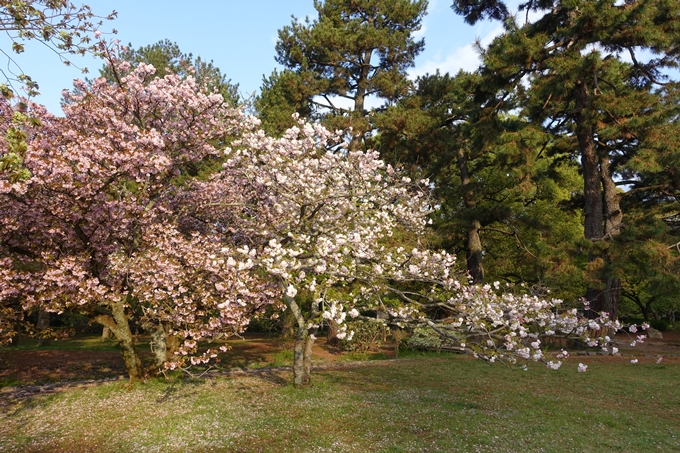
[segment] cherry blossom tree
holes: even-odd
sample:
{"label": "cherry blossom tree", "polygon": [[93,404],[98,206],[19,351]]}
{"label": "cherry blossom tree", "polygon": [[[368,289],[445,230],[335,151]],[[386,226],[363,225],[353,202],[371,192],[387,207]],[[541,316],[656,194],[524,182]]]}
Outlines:
{"label": "cherry blossom tree", "polygon": [[[390,314],[392,324],[429,327],[489,362],[541,361],[555,369],[562,363],[546,356],[540,339],[545,336],[581,337],[592,346],[605,346],[609,337],[588,338],[589,333],[603,326],[619,327],[605,316],[590,320],[580,317],[576,310],[560,309],[561,301],[502,291],[500,287],[468,285],[464,276],[457,270],[455,257],[447,253],[428,250],[426,228],[432,204],[429,181],[412,181],[378,159],[377,152],[350,152],[342,142],[343,132],[331,133],[319,125],[301,121],[279,139],[268,137],[261,131],[247,131],[225,151],[228,158],[220,172],[207,182],[196,182],[188,192],[187,205],[192,205],[191,216],[234,245],[236,265],[251,268],[277,283],[281,300],[298,323],[294,354],[294,383],[299,386],[309,384],[312,348],[319,327],[325,322],[339,325],[339,338],[352,338],[345,321],[365,311],[379,309]],[[446,318],[435,320],[428,315],[435,309],[448,313]]]}
{"label": "cherry blossom tree", "polygon": [[[53,117],[41,107],[27,102],[26,114],[35,120],[21,125],[25,146],[21,171],[28,171],[31,178],[15,180],[11,171],[0,172],[0,195],[3,208],[0,235],[3,288],[2,298],[20,297],[22,305],[58,312],[68,309],[85,313],[104,326],[110,328],[120,345],[131,380],[141,379],[145,373],[131,334],[132,321],[152,334],[156,371],[166,361],[170,367],[207,361],[215,352],[198,353],[197,342],[206,337],[243,330],[253,312],[268,301],[266,287],[244,268],[233,268],[217,255],[229,255],[229,246],[219,242],[220,237],[184,232],[178,221],[181,216],[174,192],[188,169],[220,154],[216,147],[251,122],[241,111],[228,107],[220,95],[203,93],[191,77],[184,80],[174,75],[155,79],[153,66],[140,64],[133,70],[109,51],[109,61],[118,76],[114,85],[101,78],[90,85],[76,81],[77,94],[65,93],[64,119]],[[176,354],[168,355],[167,337],[179,337]],[[2,113],[17,118],[17,112],[5,113],[10,106],[5,101]]]}
{"label": "cherry blossom tree", "polygon": [[[33,40],[38,41],[57,54],[64,64],[71,65],[68,55],[81,55],[98,50],[98,43],[94,42],[102,33],[100,29],[104,20],[113,20],[118,14],[114,11],[106,16],[97,16],[87,4],[79,6],[67,0],[21,0],[17,1],[4,1],[0,3],[0,29],[11,42],[11,52],[19,54],[25,51],[24,41]],[[28,75],[21,70],[11,56],[9,49],[0,48],[0,52],[7,60],[6,69],[0,69],[0,77],[4,77],[7,83],[0,82],[0,95],[10,98],[15,95],[10,88],[13,80],[19,81],[26,89],[29,96],[38,95],[38,84]],[[115,28],[111,33],[116,33]]]}

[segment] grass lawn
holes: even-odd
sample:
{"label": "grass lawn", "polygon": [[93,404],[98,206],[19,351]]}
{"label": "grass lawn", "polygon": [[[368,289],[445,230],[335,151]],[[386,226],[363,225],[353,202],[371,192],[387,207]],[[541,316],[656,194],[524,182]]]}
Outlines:
{"label": "grass lawn", "polygon": [[605,452],[680,451],[680,367],[677,363],[642,363],[635,365],[611,358],[587,357],[579,360],[589,365],[587,373],[576,373],[577,357],[555,372],[536,364],[527,371],[492,366],[460,356],[423,357],[316,371],[312,387],[298,390],[290,386],[290,374],[280,371],[233,377],[214,376],[199,380],[153,381],[130,389],[120,381],[2,404],[0,408],[0,451],[5,452],[377,452]]}

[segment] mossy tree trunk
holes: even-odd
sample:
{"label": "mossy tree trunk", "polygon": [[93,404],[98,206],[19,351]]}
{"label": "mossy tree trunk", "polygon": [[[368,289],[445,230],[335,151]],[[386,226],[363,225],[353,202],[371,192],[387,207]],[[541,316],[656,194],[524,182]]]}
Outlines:
{"label": "mossy tree trunk", "polygon": [[121,350],[128,375],[131,383],[142,381],[144,377],[142,362],[136,347],[133,334],[130,328],[129,318],[125,311],[125,301],[109,302],[108,307],[111,312],[109,315],[98,315],[93,319],[103,326],[109,328],[117,340]]}

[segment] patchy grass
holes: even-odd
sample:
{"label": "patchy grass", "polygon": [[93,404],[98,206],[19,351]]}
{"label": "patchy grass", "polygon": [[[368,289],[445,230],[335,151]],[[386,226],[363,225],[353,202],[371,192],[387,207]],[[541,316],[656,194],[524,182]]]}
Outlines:
{"label": "patchy grass", "polygon": [[636,366],[624,361],[589,358],[579,359],[590,366],[587,373],[576,373],[576,359],[556,372],[535,365],[526,372],[482,363],[465,357],[443,355],[317,371],[311,387],[297,390],[289,385],[290,374],[272,371],[240,377],[213,377],[203,380],[170,382],[155,380],[131,389],[119,382],[12,402],[6,401],[0,413],[0,452],[211,452],[420,452],[541,452],[680,451],[680,367],[677,363],[641,363]]}
{"label": "patchy grass", "polygon": [[[21,338],[17,345],[2,348],[7,351],[46,351],[57,350],[80,351],[89,351],[106,352],[119,351],[117,340],[102,340],[100,336],[87,336],[85,337],[77,337],[58,340],[52,340],[43,345],[39,345],[39,340],[32,338]],[[148,340],[138,343],[138,347],[148,347]]]}

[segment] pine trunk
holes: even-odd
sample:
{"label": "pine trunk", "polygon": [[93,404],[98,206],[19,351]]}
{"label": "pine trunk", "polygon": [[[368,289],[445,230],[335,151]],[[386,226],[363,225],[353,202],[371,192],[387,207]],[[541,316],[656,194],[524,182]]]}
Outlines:
{"label": "pine trunk", "polygon": [[474,284],[483,285],[485,281],[483,263],[483,259],[481,239],[479,233],[481,226],[480,221],[474,219],[468,232],[467,247],[467,267]]}
{"label": "pine trunk", "polygon": [[[584,235],[587,240],[598,241],[603,237],[603,205],[601,183],[601,177],[599,169],[599,160],[594,139],[594,131],[591,118],[589,116],[591,105],[590,94],[587,87],[583,81],[577,81],[575,89],[575,97],[577,113],[576,118],[576,135],[578,141],[584,180],[584,195],[585,199],[584,210]],[[590,303],[593,311],[586,313],[587,316],[596,317],[598,300],[602,298],[603,287],[587,287],[586,292],[586,298]],[[591,250],[588,255],[589,264],[601,257]]]}
{"label": "pine trunk", "polygon": [[[600,162],[602,178],[604,211],[604,237],[611,239],[620,233],[623,226],[623,214],[620,207],[620,203],[621,195],[617,193],[617,188],[611,175],[610,161],[608,157],[603,157]],[[621,288],[621,283],[620,279],[613,276],[609,265],[612,259],[607,255],[606,260],[605,274],[606,288],[601,301],[598,300],[598,306],[596,307],[599,311],[608,313],[612,319],[618,319],[618,308],[620,300]]]}
{"label": "pine trunk", "polygon": [[[475,284],[483,285],[485,281],[483,263],[483,251],[479,232],[481,228],[481,222],[477,219],[472,219],[468,230],[466,247],[467,269]],[[474,198],[474,194],[470,188],[470,178],[468,166],[468,159],[463,149],[459,149],[457,159],[462,188],[464,192],[463,199],[466,209],[472,210],[476,205]]]}

